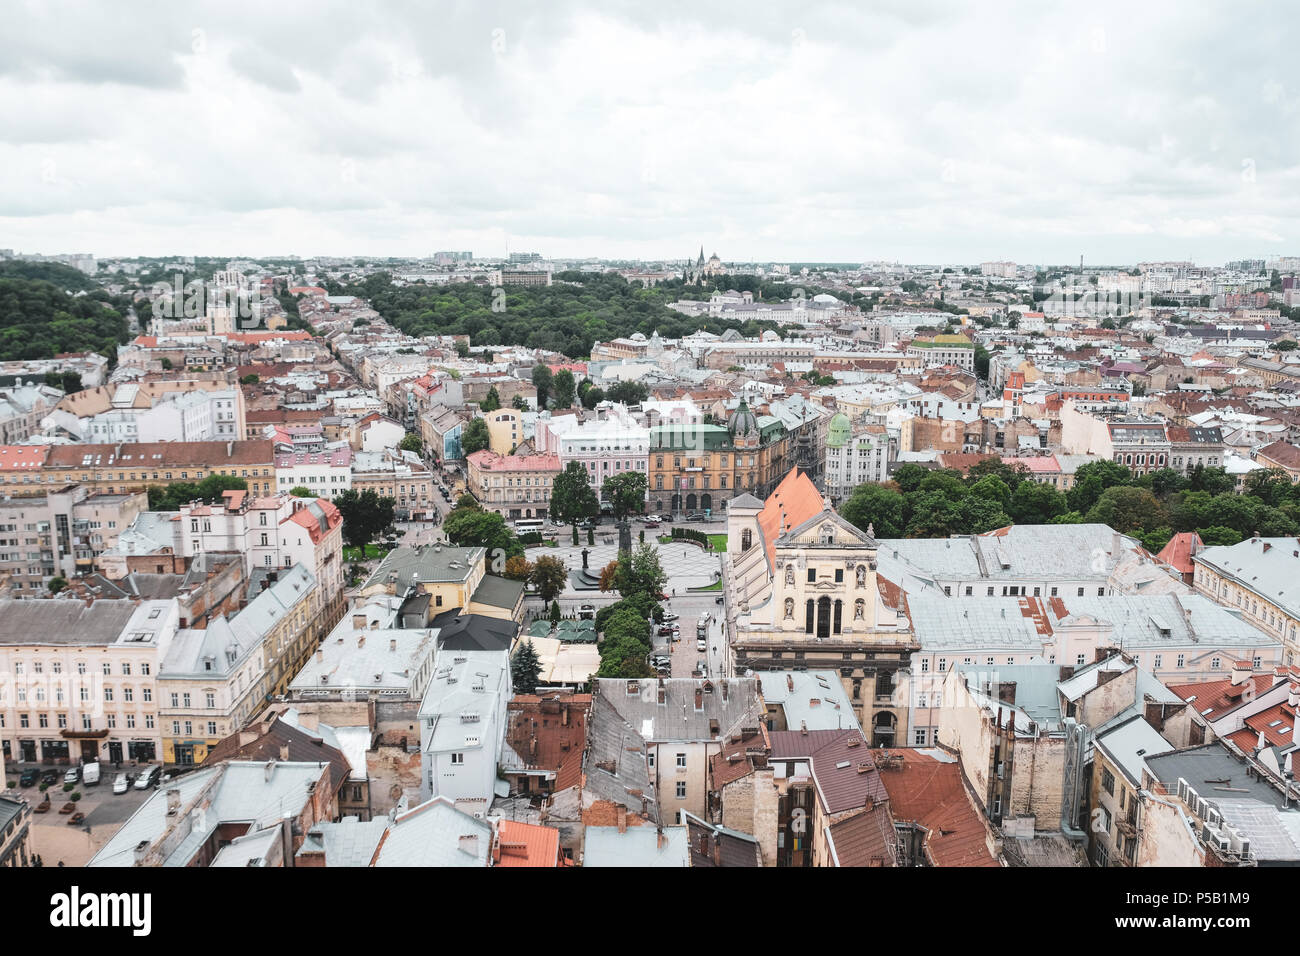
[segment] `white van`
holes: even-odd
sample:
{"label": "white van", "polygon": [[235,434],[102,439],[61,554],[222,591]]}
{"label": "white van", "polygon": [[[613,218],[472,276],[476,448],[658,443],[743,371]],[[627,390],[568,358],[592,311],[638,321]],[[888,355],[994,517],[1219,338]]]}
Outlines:
{"label": "white van", "polygon": [[85,785],[90,786],[97,785],[100,781],[101,769],[100,765],[97,761],[86,763],[82,768],[82,781]]}

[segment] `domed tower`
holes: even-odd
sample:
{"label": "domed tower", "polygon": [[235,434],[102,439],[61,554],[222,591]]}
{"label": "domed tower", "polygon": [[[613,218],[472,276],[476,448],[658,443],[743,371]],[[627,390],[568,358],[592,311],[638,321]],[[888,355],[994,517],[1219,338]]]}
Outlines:
{"label": "domed tower", "polygon": [[852,431],[850,418],[845,413],[840,412],[833,415],[828,424],[826,442],[827,447],[839,449],[844,447],[851,438]]}
{"label": "domed tower", "polygon": [[758,444],[760,437],[757,418],[742,398],[735,411],[728,418],[728,427],[734,446],[743,447]]}

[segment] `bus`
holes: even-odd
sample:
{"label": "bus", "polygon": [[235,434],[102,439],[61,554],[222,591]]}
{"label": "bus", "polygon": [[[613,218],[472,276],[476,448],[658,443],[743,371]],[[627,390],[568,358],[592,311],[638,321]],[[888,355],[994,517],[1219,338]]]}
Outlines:
{"label": "bus", "polygon": [[514,529],[517,535],[521,536],[526,534],[533,533],[542,534],[544,526],[543,519],[519,519],[514,522]]}

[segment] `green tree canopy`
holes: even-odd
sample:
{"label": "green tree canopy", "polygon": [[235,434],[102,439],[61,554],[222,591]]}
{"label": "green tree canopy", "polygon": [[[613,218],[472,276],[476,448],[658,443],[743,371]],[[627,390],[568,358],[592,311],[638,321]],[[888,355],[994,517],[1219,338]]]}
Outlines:
{"label": "green tree canopy", "polygon": [[631,514],[640,513],[643,509],[648,488],[648,477],[644,472],[634,471],[625,471],[605,479],[602,488],[602,499],[612,505],[614,516],[620,520]]}
{"label": "green tree canopy", "polygon": [[359,492],[354,489],[346,489],[333,498],[333,504],[338,508],[343,520],[343,535],[348,544],[355,547],[363,547],[373,541],[382,531],[393,523],[395,512],[395,498],[380,495],[372,488]]}
{"label": "green tree canopy", "polygon": [[486,420],[479,418],[474,418],[464,426],[461,437],[461,444],[463,455],[468,456],[488,448],[490,444],[490,436]]}

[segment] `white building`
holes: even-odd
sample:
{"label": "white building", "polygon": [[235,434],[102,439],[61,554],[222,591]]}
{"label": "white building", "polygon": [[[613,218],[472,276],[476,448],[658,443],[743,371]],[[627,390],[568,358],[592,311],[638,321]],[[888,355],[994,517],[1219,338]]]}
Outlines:
{"label": "white building", "polygon": [[587,470],[590,483],[598,496],[603,497],[603,484],[607,479],[629,471],[638,472],[648,477],[649,429],[633,420],[624,406],[612,405],[606,418],[581,422],[573,415],[537,420],[536,439],[539,453],[558,454],[562,469],[571,461],[577,461]]}
{"label": "white building", "polygon": [[513,696],[508,650],[454,650],[442,648],[435,659],[434,673],[418,712],[422,750],[421,801],[441,796],[453,800],[492,800],[497,782],[497,768],[503,752],[508,700]]}
{"label": "white building", "polygon": [[320,452],[296,452],[277,455],[275,459],[276,477],[276,489],[285,494],[296,487],[305,487],[320,496],[331,498],[352,487],[352,475],[353,453],[347,445]]}

